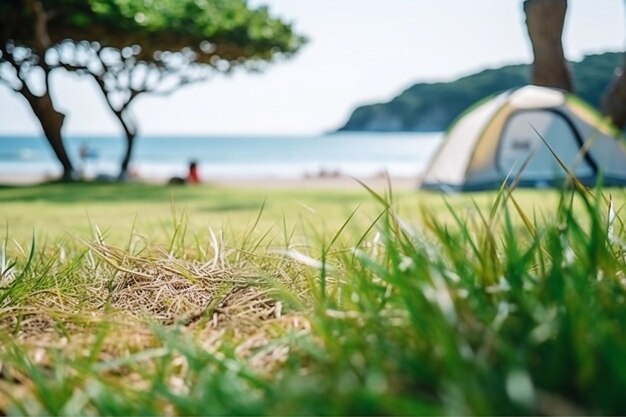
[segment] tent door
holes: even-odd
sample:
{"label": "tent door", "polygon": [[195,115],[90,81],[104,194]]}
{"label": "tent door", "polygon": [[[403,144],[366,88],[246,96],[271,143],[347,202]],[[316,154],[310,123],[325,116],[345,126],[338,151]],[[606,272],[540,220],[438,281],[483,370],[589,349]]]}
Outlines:
{"label": "tent door", "polygon": [[595,170],[590,158],[581,154],[582,141],[571,122],[563,115],[557,111],[540,109],[538,110],[523,110],[513,113],[509,118],[503,130],[499,143],[496,159],[496,165],[501,174],[505,176],[510,173],[512,178],[517,176],[526,160],[530,159],[521,176],[522,180],[546,183],[565,178],[567,174],[542,140],[543,139],[566,166],[580,178],[594,176]]}

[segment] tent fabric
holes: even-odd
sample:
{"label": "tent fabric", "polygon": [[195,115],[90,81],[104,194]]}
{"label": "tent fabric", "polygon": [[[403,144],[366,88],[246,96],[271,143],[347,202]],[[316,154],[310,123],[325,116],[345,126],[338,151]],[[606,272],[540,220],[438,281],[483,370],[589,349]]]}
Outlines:
{"label": "tent fabric", "polygon": [[458,119],[452,126],[425,172],[421,187],[428,189],[469,191],[495,188],[518,177],[519,186],[542,187],[562,184],[568,173],[562,168],[561,162],[584,184],[593,185],[601,175],[604,185],[626,185],[626,147],[590,108],[570,94],[560,90],[534,86],[527,86],[514,90],[510,90],[481,103]]}

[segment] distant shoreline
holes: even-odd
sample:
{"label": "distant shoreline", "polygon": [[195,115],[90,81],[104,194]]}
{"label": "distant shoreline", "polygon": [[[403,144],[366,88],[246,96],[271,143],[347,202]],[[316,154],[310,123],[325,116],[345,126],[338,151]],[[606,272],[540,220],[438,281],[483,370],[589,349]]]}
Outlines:
{"label": "distant shoreline", "polygon": [[[270,177],[260,178],[245,178],[219,177],[207,179],[200,184],[206,186],[228,187],[245,189],[250,188],[275,189],[310,188],[333,189],[355,189],[364,187],[359,181],[376,189],[383,189],[390,182],[393,189],[416,189],[420,179],[416,177],[392,177],[388,179],[383,176],[356,178],[339,174],[339,175],[326,177],[320,176],[315,177],[285,178]],[[9,186],[27,186],[40,184],[50,181],[54,181],[56,178],[41,174],[13,175],[0,174],[0,185]],[[150,178],[138,178],[128,181],[132,183],[159,184],[167,184],[162,179]]]}
{"label": "distant shoreline", "polygon": [[[246,183],[309,184],[313,183],[328,184],[343,183],[338,177],[354,177],[366,179],[384,177],[386,172],[393,178],[418,178],[442,140],[442,134],[369,134],[346,134],[295,139],[251,137],[211,138],[205,139],[178,137],[144,138],[137,142],[129,172],[130,176],[141,182],[165,183],[172,177],[186,177],[190,161],[197,161],[200,178],[207,181],[238,184]],[[61,175],[61,168],[44,139],[35,137],[0,141],[0,184],[29,184],[52,180]],[[88,138],[69,137],[66,144],[68,152],[76,170],[83,173],[86,178],[116,178],[124,148],[123,139],[114,137]],[[95,157],[81,159],[79,150],[87,148]]]}

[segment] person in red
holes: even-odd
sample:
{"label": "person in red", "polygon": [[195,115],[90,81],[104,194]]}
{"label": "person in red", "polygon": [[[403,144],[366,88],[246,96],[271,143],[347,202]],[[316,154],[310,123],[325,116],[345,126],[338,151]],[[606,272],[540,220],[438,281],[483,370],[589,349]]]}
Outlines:
{"label": "person in red", "polygon": [[195,161],[191,161],[189,165],[189,171],[187,176],[185,182],[189,184],[198,184],[200,181],[198,171],[197,162]]}

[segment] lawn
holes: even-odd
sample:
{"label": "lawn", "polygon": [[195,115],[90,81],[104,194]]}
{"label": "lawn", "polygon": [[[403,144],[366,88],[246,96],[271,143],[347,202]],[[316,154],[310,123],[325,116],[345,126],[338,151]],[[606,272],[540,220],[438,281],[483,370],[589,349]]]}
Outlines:
{"label": "lawn", "polygon": [[[95,224],[115,241],[126,240],[133,229],[152,239],[167,240],[181,216],[186,217],[194,234],[207,235],[209,226],[215,230],[227,229],[235,235],[248,233],[253,224],[258,221],[258,233],[271,229],[277,232],[286,225],[292,228],[313,228],[333,232],[356,210],[354,230],[357,234],[380,214],[383,208],[364,187],[357,186],[346,190],[328,189],[264,189],[218,188],[206,186],[190,187],[137,184],[87,184],[70,185],[52,184],[28,187],[0,187],[0,215],[12,238],[22,243],[30,241],[33,232],[38,235],[58,239],[68,234],[84,237],[90,234]],[[493,201],[493,193],[477,193],[468,195],[444,196],[434,193],[419,193],[412,190],[402,190],[393,194],[395,207],[401,217],[411,223],[420,224],[424,209],[444,219],[450,218],[446,203],[450,203],[459,214],[475,210],[474,200],[480,208],[488,209]],[[553,210],[558,200],[558,193],[551,191],[540,192],[520,190],[518,199],[526,210],[547,213]],[[613,196],[623,196],[622,190],[614,190]],[[376,192],[383,194],[386,190],[377,188]]]}
{"label": "lawn", "polygon": [[[133,227],[150,238],[160,240],[168,238],[181,217],[188,218],[190,228],[195,233],[206,235],[209,227],[216,229],[228,229],[235,235],[248,232],[257,219],[259,232],[271,228],[280,229],[284,222],[290,226],[304,226],[308,223],[331,228],[341,224],[357,207],[364,216],[378,214],[380,210],[365,189],[339,190],[312,190],[250,189],[145,185],[78,184],[70,186],[55,184],[41,186],[0,189],[0,202],[2,206],[2,215],[14,237],[29,240],[33,231],[55,237],[68,233],[82,235],[90,232],[91,226],[95,225],[111,234],[114,240],[126,239]],[[414,195],[405,192],[401,201],[417,202]]]}
{"label": "lawn", "polygon": [[448,196],[404,190],[390,195],[389,190],[254,189],[136,185],[52,184],[32,187],[0,189],[0,214],[5,224],[0,255],[0,412],[12,414],[239,414],[613,414],[623,412],[626,383],[625,288],[621,190],[525,191]]}

